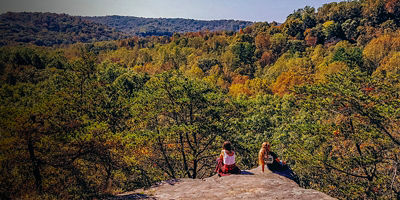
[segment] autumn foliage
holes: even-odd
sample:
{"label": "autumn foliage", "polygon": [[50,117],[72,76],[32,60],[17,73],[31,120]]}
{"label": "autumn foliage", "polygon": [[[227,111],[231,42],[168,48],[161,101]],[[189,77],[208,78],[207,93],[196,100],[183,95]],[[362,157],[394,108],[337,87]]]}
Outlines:
{"label": "autumn foliage", "polygon": [[236,148],[238,165],[244,169],[256,167],[259,147],[266,139],[272,144],[272,148],[288,163],[296,174],[300,186],[319,190],[339,199],[399,199],[400,195],[400,98],[400,64],[399,0],[364,0],[328,3],[317,9],[306,7],[295,11],[281,24],[274,22],[258,22],[237,32],[225,31],[203,31],[187,33],[175,33],[170,36],[137,37],[99,42],[77,43],[63,46],[41,47],[30,44],[19,46],[8,45],[0,48],[0,199],[103,199],[122,192],[150,186],[159,181],[176,178],[202,178],[214,175],[215,160],[223,141],[230,140]]}

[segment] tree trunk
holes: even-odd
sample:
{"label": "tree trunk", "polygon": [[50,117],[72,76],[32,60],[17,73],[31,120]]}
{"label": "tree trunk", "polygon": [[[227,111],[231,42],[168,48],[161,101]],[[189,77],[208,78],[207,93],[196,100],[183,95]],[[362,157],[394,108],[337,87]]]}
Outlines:
{"label": "tree trunk", "polygon": [[111,192],[112,184],[112,179],[111,166],[110,166],[105,170],[107,170],[107,174],[106,181],[104,188],[103,187],[104,193],[111,194],[112,190]]}
{"label": "tree trunk", "polygon": [[28,132],[28,149],[32,166],[33,168],[33,176],[34,174],[36,188],[39,193],[42,193],[43,189],[42,188],[42,177],[40,173],[40,164],[38,160],[35,155],[34,149],[34,145],[33,143],[31,134],[32,134],[29,130]]}
{"label": "tree trunk", "polygon": [[[168,158],[166,154],[166,152],[163,146],[163,144],[159,136],[158,138],[158,146],[159,146],[162,153],[164,159],[170,172],[170,175],[171,173],[172,177],[170,177],[175,179],[176,178],[174,169],[173,168],[170,163]],[[158,129],[157,130],[158,132]]]}
{"label": "tree trunk", "polygon": [[194,159],[193,166],[193,172],[192,177],[194,180],[197,176],[198,159],[197,161],[197,159]]}
{"label": "tree trunk", "polygon": [[189,178],[193,178],[192,177],[189,171],[187,162],[185,152],[184,145],[184,141],[182,133],[179,133],[180,140],[181,146],[181,152],[183,160],[183,166],[185,171]]}

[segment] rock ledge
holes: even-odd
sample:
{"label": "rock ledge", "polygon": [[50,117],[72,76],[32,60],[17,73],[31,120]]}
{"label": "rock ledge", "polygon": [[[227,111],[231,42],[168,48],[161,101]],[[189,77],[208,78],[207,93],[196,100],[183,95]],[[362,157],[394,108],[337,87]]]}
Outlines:
{"label": "rock ledge", "polygon": [[183,179],[166,181],[147,190],[142,189],[127,193],[117,195],[117,199],[158,199],[162,200],[167,199],[187,199],[196,200],[205,199],[209,200],[218,199],[289,199],[311,200],[309,199],[330,200],[335,199],[321,192],[314,190],[301,188],[293,181],[282,176],[273,173],[267,170],[263,174],[259,168],[246,171],[248,174],[226,176],[222,177],[215,176],[203,179]]}

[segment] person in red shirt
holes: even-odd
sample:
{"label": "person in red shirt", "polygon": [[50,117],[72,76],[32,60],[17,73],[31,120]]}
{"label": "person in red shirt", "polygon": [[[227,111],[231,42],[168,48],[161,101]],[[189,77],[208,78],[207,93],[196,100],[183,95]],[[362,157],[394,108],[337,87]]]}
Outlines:
{"label": "person in red shirt", "polygon": [[218,162],[216,171],[217,171],[219,175],[234,174],[239,174],[242,172],[241,171],[236,165],[235,157],[235,153],[230,142],[229,141],[225,141],[223,145],[223,150],[222,150],[218,160],[216,161]]}

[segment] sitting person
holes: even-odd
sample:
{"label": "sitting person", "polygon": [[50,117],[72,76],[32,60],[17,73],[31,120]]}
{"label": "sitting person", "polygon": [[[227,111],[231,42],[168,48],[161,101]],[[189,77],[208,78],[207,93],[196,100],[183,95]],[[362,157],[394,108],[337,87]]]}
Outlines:
{"label": "sitting person", "polygon": [[223,145],[223,149],[221,152],[219,159],[217,159],[218,165],[217,163],[216,173],[217,171],[219,175],[232,174],[240,174],[241,172],[241,170],[236,166],[235,157],[235,152],[233,151],[231,143],[229,141],[225,141]]}
{"label": "sitting person", "polygon": [[270,145],[268,142],[264,142],[259,152],[259,163],[261,167],[263,173],[265,168],[265,164],[267,165],[268,169],[275,173],[282,175],[293,180],[294,179],[294,175],[292,171],[284,161],[280,161],[278,157],[274,152],[270,151]]}

